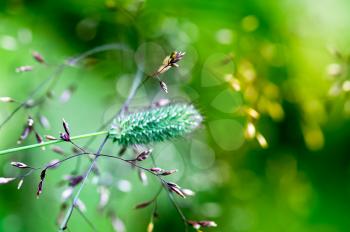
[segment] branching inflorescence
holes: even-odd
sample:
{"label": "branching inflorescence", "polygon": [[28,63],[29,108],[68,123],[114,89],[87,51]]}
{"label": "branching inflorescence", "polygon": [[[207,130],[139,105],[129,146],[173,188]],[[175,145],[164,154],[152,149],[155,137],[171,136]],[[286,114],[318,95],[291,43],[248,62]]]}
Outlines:
{"label": "branching inflorescence", "polygon": [[[123,105],[108,122],[112,122],[110,129],[73,137],[67,122],[63,120],[63,126],[64,132],[57,136],[45,136],[46,142],[33,127],[34,120],[29,118],[20,138],[20,142],[26,139],[31,132],[35,133],[38,143],[30,145],[8,149],[0,151],[0,155],[31,149],[37,147],[45,147],[60,143],[71,143],[74,153],[59,160],[55,159],[42,167],[32,167],[24,163],[16,161],[10,162],[13,167],[28,171],[17,177],[0,177],[0,184],[6,184],[19,179],[18,190],[22,186],[24,178],[40,170],[40,179],[37,189],[37,197],[42,194],[46,177],[51,169],[56,168],[63,163],[76,158],[89,157],[91,162],[87,169],[82,172],[78,167],[65,179],[66,187],[62,194],[63,201],[58,219],[59,230],[64,230],[68,228],[68,224],[75,208],[93,229],[97,230],[84,214],[85,207],[80,199],[80,194],[90,174],[95,170],[94,175],[100,175],[97,171],[97,158],[102,157],[119,160],[137,169],[141,180],[145,181],[147,177],[145,173],[151,174],[159,180],[161,187],[151,200],[139,204],[134,208],[139,209],[154,205],[152,216],[147,231],[152,232],[154,226],[153,222],[157,214],[157,199],[164,188],[184,223],[186,232],[189,225],[198,231],[200,227],[212,227],[217,225],[212,221],[195,221],[187,219],[176,201],[173,194],[183,197],[194,195],[194,192],[188,189],[181,188],[178,184],[167,181],[165,177],[176,172],[176,169],[166,170],[156,166],[156,161],[152,155],[152,149],[148,147],[158,142],[167,141],[174,138],[186,136],[199,127],[202,121],[202,116],[192,104],[184,103],[176,103],[166,100],[153,104],[145,110],[133,112],[127,112],[127,108],[140,86],[149,79],[155,79],[159,81],[161,89],[166,92],[168,91],[165,82],[160,80],[159,76],[173,67],[178,67],[178,63],[186,53],[180,52],[174,52],[165,58],[162,64],[152,76],[146,76],[143,82],[141,82],[142,76],[138,70],[128,96]],[[76,64],[80,60],[94,53],[114,49],[124,50],[126,48],[115,45],[105,45],[89,51],[75,58],[68,61],[68,65]],[[83,146],[78,145],[73,141],[84,138],[94,138],[100,135],[105,136],[96,153],[88,150],[91,140]],[[106,207],[110,194],[107,186],[100,184],[98,190],[101,200],[98,208],[102,210]],[[114,155],[104,154],[103,149],[106,143],[111,140],[115,141],[121,148],[119,154]],[[122,223],[113,210],[108,213],[116,230],[119,230]],[[121,157],[125,151],[130,148],[135,152],[135,158],[127,159]],[[141,162],[149,158],[152,158],[153,167],[144,167]],[[51,77],[49,77],[32,93],[30,97],[34,96]],[[44,59],[36,52],[34,58],[41,63],[45,63]],[[1,102],[14,102],[11,97],[1,97]],[[58,147],[53,147],[55,152],[65,155],[64,151]],[[30,71],[27,67],[17,71]],[[55,79],[59,74],[54,74]],[[59,68],[59,73],[63,70]],[[101,129],[105,128],[104,124]]]}

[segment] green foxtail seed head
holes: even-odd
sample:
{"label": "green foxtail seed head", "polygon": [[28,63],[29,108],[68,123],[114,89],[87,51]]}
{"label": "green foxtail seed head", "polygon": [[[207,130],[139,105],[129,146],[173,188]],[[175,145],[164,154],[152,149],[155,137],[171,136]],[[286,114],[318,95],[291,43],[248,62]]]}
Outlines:
{"label": "green foxtail seed head", "polygon": [[120,116],[115,120],[113,125],[109,132],[110,137],[121,145],[126,146],[138,144],[148,144],[154,142],[159,142],[182,136],[191,132],[199,126],[202,120],[202,117],[199,112],[195,109],[193,105],[182,103],[176,103],[160,107],[149,109],[145,111],[137,112],[122,116]]}

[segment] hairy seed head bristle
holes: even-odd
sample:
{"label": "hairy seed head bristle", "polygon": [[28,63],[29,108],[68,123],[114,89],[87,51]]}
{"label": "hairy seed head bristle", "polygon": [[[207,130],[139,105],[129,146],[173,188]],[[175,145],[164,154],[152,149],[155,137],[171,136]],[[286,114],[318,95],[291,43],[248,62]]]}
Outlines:
{"label": "hairy seed head bristle", "polygon": [[116,142],[117,142],[121,145],[126,146],[138,144],[148,144],[154,142],[159,142],[186,135],[186,134],[190,133],[199,126],[202,120],[202,117],[199,112],[195,109],[193,105],[181,103],[177,103],[175,104],[171,104],[164,106],[150,109],[146,111],[137,112],[118,117],[115,121],[113,126],[109,133],[111,138]]}

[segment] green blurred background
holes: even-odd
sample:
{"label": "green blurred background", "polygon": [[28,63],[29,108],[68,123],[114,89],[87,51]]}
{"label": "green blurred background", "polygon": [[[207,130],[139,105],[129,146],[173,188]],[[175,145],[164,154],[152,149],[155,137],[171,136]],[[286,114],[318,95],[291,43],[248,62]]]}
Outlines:
{"label": "green blurred background", "polygon": [[[70,57],[105,43],[123,43],[135,52],[110,51],[92,56],[75,66],[66,68],[53,91],[55,97],[47,102],[39,111],[50,119],[51,127],[48,131],[39,127],[40,133],[58,135],[63,117],[68,121],[74,134],[93,132],[115,112],[125,99],[138,66],[145,62],[144,72],[149,74],[156,70],[165,56],[174,50],[186,51],[186,55],[179,68],[163,75],[169,89],[168,95],[160,91],[157,82],[149,82],[139,91],[132,104],[132,109],[148,105],[153,101],[165,97],[179,101],[192,101],[205,116],[204,126],[188,138],[160,144],[154,146],[157,163],[164,168],[177,168],[181,171],[168,179],[197,192],[196,197],[179,201],[189,219],[208,219],[216,221],[219,226],[204,231],[251,232],[341,232],[350,231],[350,175],[348,151],[350,103],[348,75],[350,47],[350,2],[346,0],[217,1],[105,0],[85,1],[77,0],[44,1],[36,0],[0,0],[0,95],[23,99],[60,64]],[[42,197],[38,201],[35,196],[39,174],[28,177],[19,191],[13,183],[0,186],[0,231],[10,232],[25,231],[57,231],[55,222],[59,209],[61,188],[57,182],[76,165],[73,160],[49,172]],[[121,163],[101,159],[102,175],[113,187],[109,208],[113,209],[124,222],[128,231],[145,231],[150,218],[151,209],[134,210],[135,205],[152,197],[157,190],[157,181],[150,177],[150,185],[142,186],[135,171]],[[20,174],[8,162],[15,160],[39,166],[60,156],[52,152],[38,149],[0,157],[0,176],[12,176]],[[113,231],[110,219],[96,210],[98,199],[93,177],[80,198],[87,204],[86,216],[96,225],[99,231]],[[28,115],[37,115],[37,108],[21,110],[0,132],[0,149],[15,146]],[[159,202],[159,219],[155,223],[155,231],[183,231],[183,223],[163,192]],[[71,231],[92,231],[79,214],[75,212],[69,226]],[[14,104],[0,103],[0,122],[15,108]],[[39,51],[48,62],[48,66],[35,63],[31,55],[32,51]],[[70,87],[76,88],[69,102],[61,102],[60,95]],[[34,71],[25,73],[16,73],[15,68],[23,65],[33,65]],[[118,152],[118,147],[107,145],[106,153]],[[260,113],[259,119],[252,117],[252,108]],[[255,127],[256,135],[247,129],[248,125]],[[29,144],[36,141],[32,138],[24,143]],[[69,146],[61,145],[67,152]],[[100,141],[96,139],[94,150]]]}

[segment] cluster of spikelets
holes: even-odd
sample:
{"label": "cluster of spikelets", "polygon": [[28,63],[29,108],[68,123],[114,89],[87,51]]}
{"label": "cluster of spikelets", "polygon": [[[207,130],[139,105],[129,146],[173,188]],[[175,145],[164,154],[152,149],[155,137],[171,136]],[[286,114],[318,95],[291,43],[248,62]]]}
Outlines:
{"label": "cluster of spikelets", "polygon": [[154,142],[159,142],[182,136],[191,132],[199,126],[202,120],[201,114],[195,109],[193,105],[182,103],[176,103],[160,107],[152,108],[148,110],[134,113],[118,117],[115,121],[109,133],[111,138],[116,142],[124,146],[139,144],[148,144]]}

